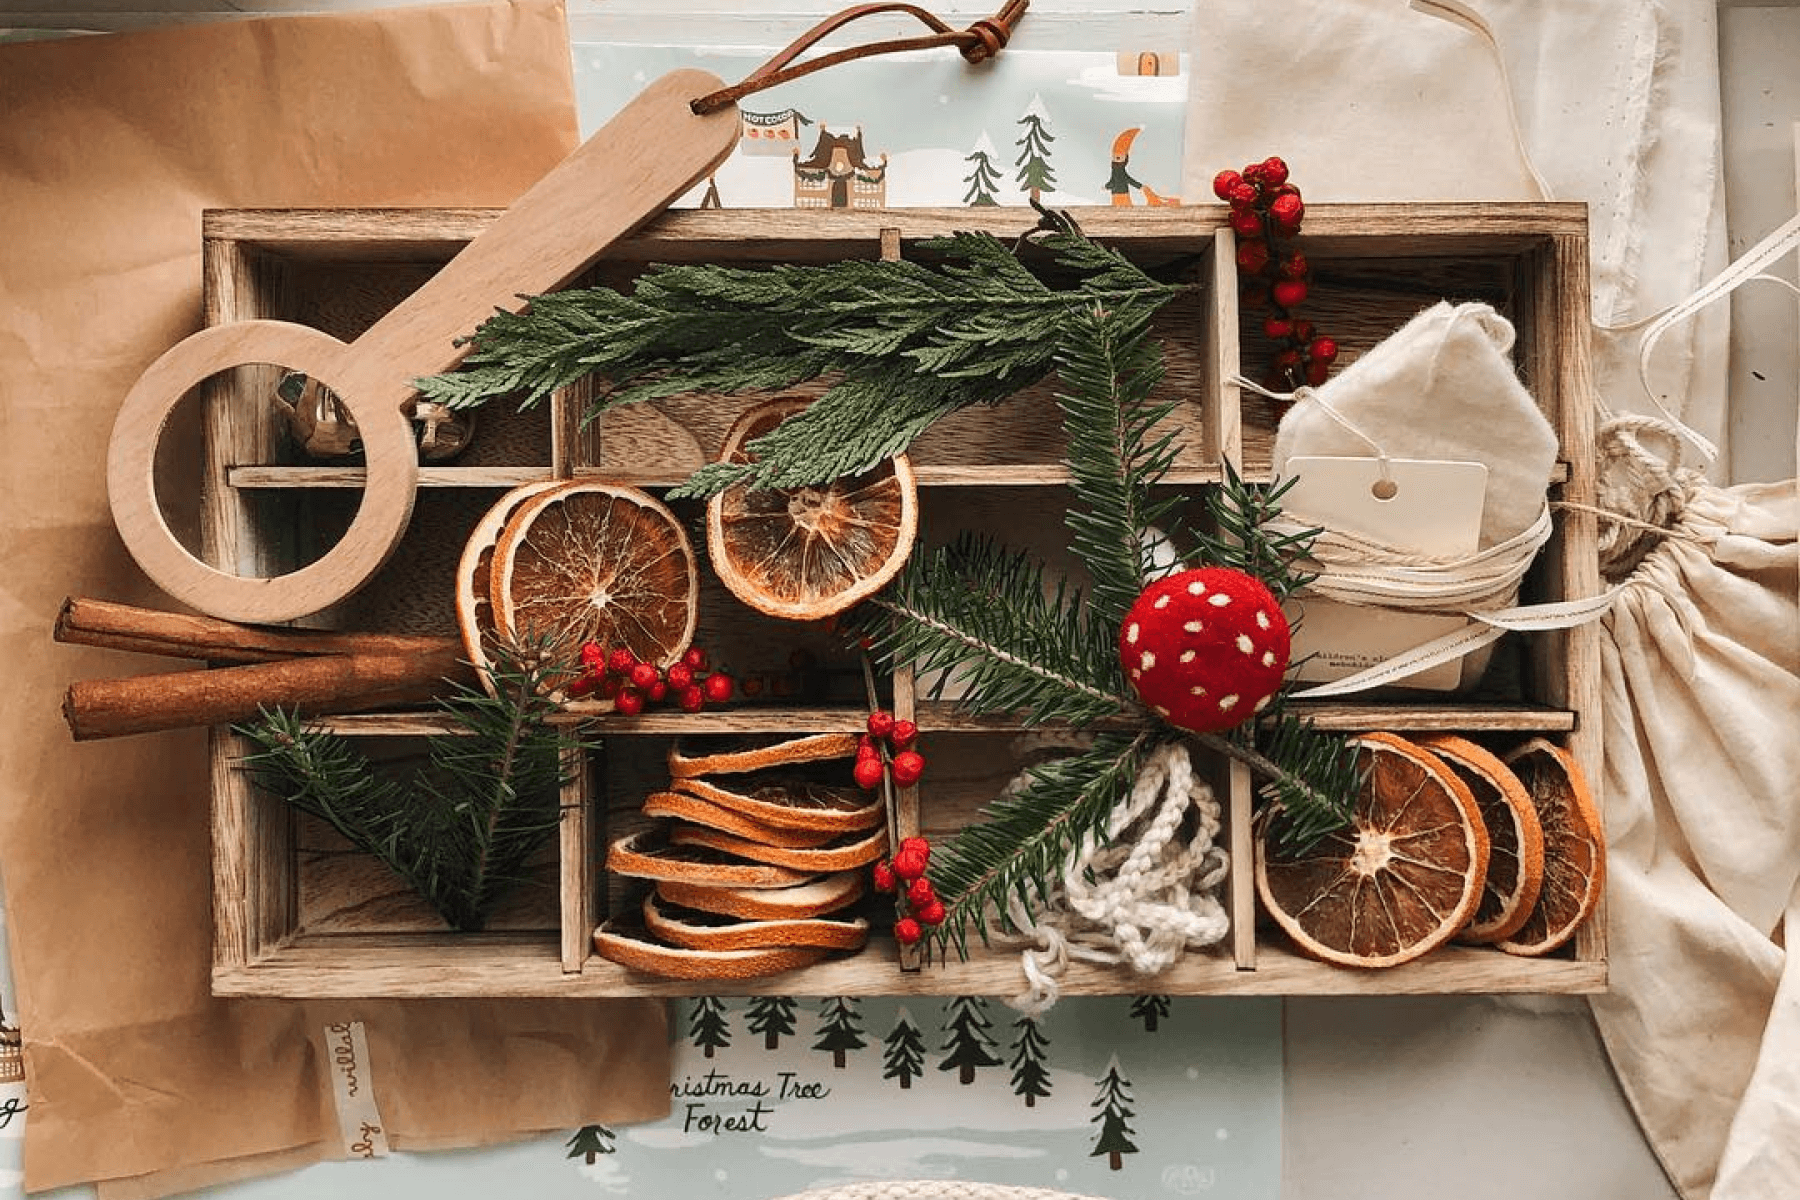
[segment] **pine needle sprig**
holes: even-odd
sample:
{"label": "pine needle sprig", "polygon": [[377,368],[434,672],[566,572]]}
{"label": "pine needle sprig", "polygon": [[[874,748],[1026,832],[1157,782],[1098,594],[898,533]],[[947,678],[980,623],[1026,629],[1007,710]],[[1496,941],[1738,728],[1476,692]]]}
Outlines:
{"label": "pine needle sprig", "polygon": [[1034,894],[1041,901],[1086,837],[1102,837],[1109,815],[1131,788],[1156,739],[1147,731],[1138,734],[1098,734],[1090,748],[1030,767],[1019,790],[996,800],[984,810],[983,820],[969,825],[932,854],[932,879],[947,916],[935,935],[967,958],[967,928],[974,924],[985,942],[988,911],[997,913],[1004,929],[1013,927],[1006,916],[1009,898],[1016,896],[1029,908]]}
{"label": "pine needle sprig", "polygon": [[919,243],[922,261],[849,261],[750,268],[685,263],[653,268],[627,294],[608,288],[579,289],[535,297],[523,313],[498,312],[465,340],[473,347],[459,370],[414,381],[425,398],[460,409],[510,395],[527,408],[590,373],[602,380],[587,419],[618,406],[685,393],[774,392],[820,378],[832,383],[809,411],[749,445],[756,462],[703,472],[683,489],[684,495],[707,495],[748,479],[761,486],[817,483],[866,470],[906,446],[936,419],[970,405],[999,402],[1049,373],[1060,329],[1071,312],[1097,305],[1142,321],[1181,291],[1179,285],[1157,281],[1119,254],[1089,242],[1067,220],[1046,216],[1051,231],[1033,239],[1073,281],[1053,286],[991,234],[967,232]]}
{"label": "pine needle sprig", "polygon": [[1175,401],[1151,405],[1148,398],[1164,377],[1160,345],[1148,336],[1146,323],[1094,308],[1073,315],[1065,326],[1056,357],[1059,386],[1056,398],[1062,412],[1074,498],[1064,521],[1072,534],[1072,549],[1087,567],[1093,583],[1090,601],[1098,615],[1118,627],[1141,590],[1152,580],[1157,546],[1178,542],[1184,534],[1174,523],[1182,498],[1171,493],[1158,498],[1152,490],[1173,464],[1177,453],[1172,434],[1151,441],[1152,430],[1175,409]]}
{"label": "pine needle sprig", "polygon": [[1201,535],[1200,556],[1214,564],[1234,568],[1262,580],[1279,602],[1284,602],[1317,577],[1302,568],[1321,529],[1313,528],[1282,534],[1272,532],[1269,525],[1282,513],[1281,499],[1295,481],[1289,478],[1271,487],[1246,484],[1227,459],[1221,485],[1209,491],[1206,500],[1214,531]]}
{"label": "pine needle sprig", "polygon": [[1258,790],[1270,834],[1281,849],[1302,853],[1330,834],[1349,825],[1362,778],[1354,749],[1347,738],[1321,731],[1310,722],[1282,705],[1273,708],[1256,729],[1255,751],[1268,761],[1268,768],[1259,772],[1263,781]]}
{"label": "pine needle sprig", "polygon": [[1018,713],[1033,723],[1064,721],[1081,724],[1142,710],[1126,693],[1115,649],[1117,626],[1094,612],[1079,592],[1060,583],[1050,589],[1043,564],[1027,554],[1008,552],[989,539],[966,534],[946,547],[916,552],[896,580],[866,604],[859,631],[870,638],[872,652],[889,666],[910,662],[918,672],[944,671],[962,688],[961,706],[976,713]]}
{"label": "pine needle sprig", "polygon": [[405,779],[379,772],[349,738],[322,730],[293,712],[265,711],[259,721],[236,730],[259,748],[245,762],[261,785],[297,809],[321,819],[360,850],[375,856],[426,900],[454,929],[481,930],[498,899],[524,877],[526,865],[559,826],[561,797],[569,755],[580,742],[547,722],[555,708],[541,686],[547,673],[557,669],[546,655],[531,658],[543,666],[522,666],[522,656],[501,652],[494,665],[497,696],[469,687],[439,705],[457,730],[426,739],[425,763]]}

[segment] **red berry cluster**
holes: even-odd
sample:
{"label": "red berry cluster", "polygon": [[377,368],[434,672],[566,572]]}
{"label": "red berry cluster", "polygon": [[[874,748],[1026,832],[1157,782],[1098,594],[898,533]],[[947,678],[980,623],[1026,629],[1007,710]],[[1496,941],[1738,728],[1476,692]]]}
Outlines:
{"label": "red berry cluster", "polygon": [[626,716],[641,714],[648,705],[672,700],[683,712],[700,712],[708,702],[721,703],[732,698],[733,680],[722,671],[709,671],[706,652],[698,647],[689,648],[681,659],[665,668],[638,660],[631,650],[623,647],[607,650],[594,643],[585,643],[580,651],[582,673],[567,686],[571,699],[594,695],[614,701],[615,711]]}
{"label": "red berry cluster", "polygon": [[896,894],[901,914],[894,926],[895,939],[903,945],[914,945],[922,938],[924,927],[940,926],[946,917],[945,908],[926,875],[931,847],[926,838],[914,836],[903,839],[892,860],[879,862],[873,867],[873,884],[878,891]]}
{"label": "red berry cluster", "polygon": [[918,734],[916,723],[906,720],[898,720],[887,710],[877,710],[869,715],[866,734],[862,736],[853,775],[859,786],[871,790],[880,786],[884,774],[890,773],[896,786],[907,787],[917,783],[925,767],[925,759],[914,747]]}
{"label": "red berry cluster", "polygon": [[1330,337],[1316,336],[1312,322],[1294,317],[1291,311],[1306,301],[1311,270],[1303,253],[1284,244],[1299,232],[1306,209],[1299,189],[1289,182],[1288,165],[1276,156],[1238,170],[1224,170],[1214,177],[1213,192],[1231,206],[1230,224],[1240,238],[1236,259],[1247,290],[1259,292],[1270,310],[1263,323],[1264,333],[1278,346],[1272,360],[1270,385],[1291,390],[1303,385],[1317,386],[1325,381],[1338,354],[1338,346]]}

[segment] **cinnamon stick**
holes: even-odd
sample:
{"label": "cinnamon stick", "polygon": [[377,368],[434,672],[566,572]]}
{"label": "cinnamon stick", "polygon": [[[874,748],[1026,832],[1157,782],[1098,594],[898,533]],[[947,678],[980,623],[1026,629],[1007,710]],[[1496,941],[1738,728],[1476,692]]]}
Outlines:
{"label": "cinnamon stick", "polygon": [[252,719],[263,708],[299,709],[306,713],[347,712],[426,702],[451,692],[456,684],[473,685],[474,673],[459,658],[460,649],[425,652],[306,656],[283,661],[73,683],[67,691],[62,712],[76,741],[83,741]]}
{"label": "cinnamon stick", "polygon": [[454,650],[458,643],[450,638],[410,635],[343,632],[240,624],[208,617],[156,610],[101,600],[71,597],[65,600],[55,624],[54,637],[57,642],[226,663],[276,662],[303,656],[343,654],[414,654]]}

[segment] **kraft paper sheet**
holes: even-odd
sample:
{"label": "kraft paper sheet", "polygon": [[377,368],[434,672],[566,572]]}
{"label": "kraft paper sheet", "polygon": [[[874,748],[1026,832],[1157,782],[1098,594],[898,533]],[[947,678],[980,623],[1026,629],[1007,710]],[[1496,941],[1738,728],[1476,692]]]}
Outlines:
{"label": "kraft paper sheet", "polygon": [[377,1095],[395,1147],[468,1144],[584,1123],[651,1119],[667,1112],[668,1049],[663,1005],[656,1002],[227,1002],[211,997],[207,759],[201,731],[74,745],[58,714],[69,681],[169,668],[155,659],[54,645],[50,629],[62,597],[73,593],[167,606],[123,551],[109,519],[103,467],[112,414],[131,383],[158,354],[201,324],[201,209],[208,207],[506,205],[577,143],[566,21],[559,2],[516,2],[211,24],[146,33],[0,46],[0,508],[7,518],[0,532],[0,640],[9,679],[0,703],[0,855],[29,1079],[26,1188],[112,1178],[120,1195],[149,1196],[344,1153],[315,1046],[325,1021],[359,1019],[367,1025]]}

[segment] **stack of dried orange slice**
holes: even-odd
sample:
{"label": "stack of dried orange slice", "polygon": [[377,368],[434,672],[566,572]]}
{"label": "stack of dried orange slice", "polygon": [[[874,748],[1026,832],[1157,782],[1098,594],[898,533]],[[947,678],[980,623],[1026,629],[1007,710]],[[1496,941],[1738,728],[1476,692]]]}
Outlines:
{"label": "stack of dried orange slice", "polygon": [[[456,579],[458,620],[466,652],[489,689],[496,648],[503,643],[526,645],[547,642],[574,665],[582,643],[593,642],[607,649],[626,647],[638,660],[665,667],[679,658],[691,643],[697,619],[698,577],[692,548],[681,524],[663,504],[641,490],[594,481],[532,483],[507,492],[477,524],[461,556]],[[609,706],[609,702],[585,701],[588,706]]]}
{"label": "stack of dried orange slice", "polygon": [[1603,882],[1604,852],[1600,818],[1579,768],[1568,752],[1540,737],[1500,758],[1473,742],[1453,735],[1430,735],[1413,742],[1388,733],[1369,733],[1354,739],[1363,778],[1349,827],[1301,853],[1272,846],[1266,832],[1257,845],[1256,885],[1266,911],[1306,954],[1341,965],[1374,968],[1409,962],[1454,939],[1523,955],[1544,955],[1566,944],[1596,908]]}
{"label": "stack of dried orange slice", "polygon": [[[759,977],[813,964],[832,952],[859,949],[869,936],[867,920],[843,915],[864,893],[866,868],[887,853],[885,814],[877,796],[849,786],[848,762],[858,750],[856,734],[818,734],[770,745],[692,756],[675,747],[669,752],[670,786],[647,797],[642,810],[661,824],[613,842],[606,863],[612,873],[651,881],[652,888],[631,920],[606,922],[593,936],[598,954],[638,970],[681,979],[737,979]],[[807,764],[828,764],[846,779],[840,786],[804,777]]]}

